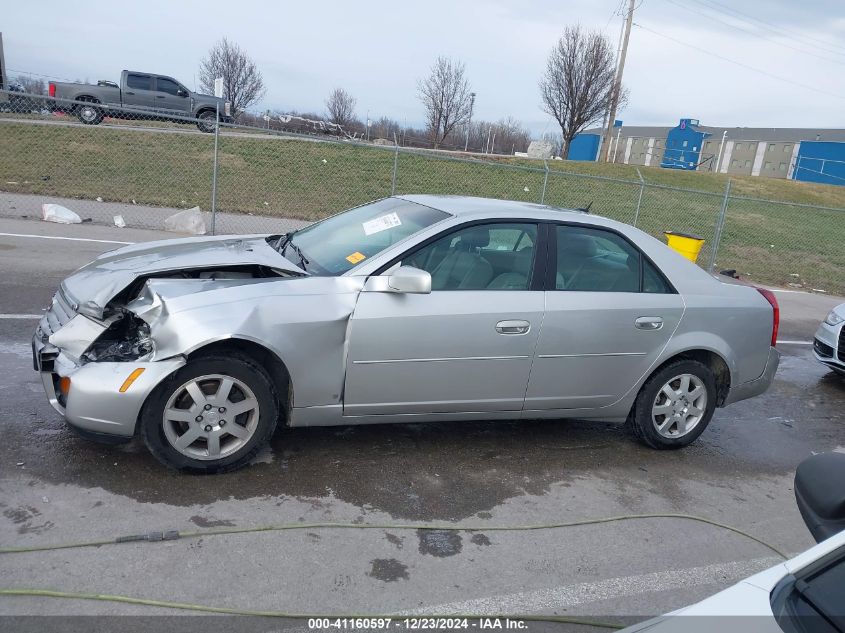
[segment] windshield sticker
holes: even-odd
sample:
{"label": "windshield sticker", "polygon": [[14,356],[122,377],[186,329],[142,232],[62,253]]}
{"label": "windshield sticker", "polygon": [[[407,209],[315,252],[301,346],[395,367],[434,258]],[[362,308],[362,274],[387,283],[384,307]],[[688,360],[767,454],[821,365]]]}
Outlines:
{"label": "windshield sticker", "polygon": [[346,257],[346,260],[353,264],[356,264],[365,259],[367,256],[357,251]]}
{"label": "windshield sticker", "polygon": [[365,235],[371,235],[401,225],[401,222],[397,214],[395,212],[364,222],[362,225]]}

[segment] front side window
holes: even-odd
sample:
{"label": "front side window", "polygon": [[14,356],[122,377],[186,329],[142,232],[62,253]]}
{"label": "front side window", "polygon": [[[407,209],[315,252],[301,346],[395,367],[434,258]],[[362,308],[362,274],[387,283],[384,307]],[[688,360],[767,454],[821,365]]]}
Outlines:
{"label": "front side window", "polygon": [[127,77],[127,87],[129,88],[143,90],[151,90],[151,75],[133,74],[129,74]]}
{"label": "front side window", "polygon": [[555,279],[556,290],[614,292],[640,292],[640,253],[623,238],[612,232],[585,227],[565,226],[557,226],[556,244],[557,264]]}
{"label": "front side window", "polygon": [[[435,223],[450,217],[448,213],[412,202],[394,198],[388,198],[364,205],[334,216],[296,232],[285,244],[282,254],[298,264],[304,258],[308,272],[327,275],[340,275],[384,250]],[[297,252],[303,253],[301,259]]]}
{"label": "front side window", "polygon": [[176,96],[180,88],[179,84],[172,80],[167,78],[161,77],[157,77],[157,90],[169,94]]}
{"label": "front side window", "polygon": [[402,264],[417,267],[430,273],[432,277],[432,290],[526,290],[530,287],[537,236],[537,225],[530,223],[500,223],[475,225],[460,229],[414,252],[403,260]]}

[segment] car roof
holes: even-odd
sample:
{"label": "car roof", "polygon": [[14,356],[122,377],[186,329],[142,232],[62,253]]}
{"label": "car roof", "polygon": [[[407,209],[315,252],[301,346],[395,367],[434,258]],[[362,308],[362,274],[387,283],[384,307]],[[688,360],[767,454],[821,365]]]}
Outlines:
{"label": "car roof", "polygon": [[561,218],[561,215],[568,216],[576,216],[583,220],[586,213],[579,209],[568,209],[541,204],[520,201],[468,196],[450,195],[416,194],[395,196],[400,199],[416,203],[457,216],[480,216],[501,217],[519,215],[534,218]]}

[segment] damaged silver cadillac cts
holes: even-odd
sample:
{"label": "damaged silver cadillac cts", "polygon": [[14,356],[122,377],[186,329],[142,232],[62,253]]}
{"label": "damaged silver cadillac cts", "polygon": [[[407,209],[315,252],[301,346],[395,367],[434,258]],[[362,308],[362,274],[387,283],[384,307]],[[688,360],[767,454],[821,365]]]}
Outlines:
{"label": "damaged silver cadillac cts", "polygon": [[125,441],[139,433],[155,457],[172,468],[215,473],[244,466],[268,441],[279,422],[288,426],[337,425],[410,421],[575,418],[628,422],[639,439],[654,449],[686,447],[704,431],[716,408],[766,391],[777,368],[778,305],[770,291],[715,278],[637,228],[597,216],[527,203],[452,196],[413,195],[380,199],[286,235],[189,238],[130,245],[102,255],[64,280],[33,338],[34,363],[51,403],[82,436],[105,441]]}

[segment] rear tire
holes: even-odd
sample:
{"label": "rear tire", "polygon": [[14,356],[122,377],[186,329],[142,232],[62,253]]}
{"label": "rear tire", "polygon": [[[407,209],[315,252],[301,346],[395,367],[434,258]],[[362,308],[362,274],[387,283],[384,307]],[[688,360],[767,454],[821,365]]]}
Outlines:
{"label": "rear tire", "polygon": [[206,474],[232,471],[243,467],[267,444],[277,425],[279,414],[279,398],[271,378],[263,368],[247,356],[205,356],[193,360],[162,382],[147,399],[140,416],[140,432],[150,452],[165,465],[182,471]]}
{"label": "rear tire", "polygon": [[709,367],[697,361],[689,360],[678,360],[667,365],[650,377],[640,390],[629,417],[629,424],[638,440],[650,447],[658,450],[677,449],[687,446],[697,439],[709,424],[716,407],[717,389],[714,375]]}
{"label": "rear tire", "polygon": [[200,113],[198,116],[197,126],[200,131],[206,133],[212,133],[215,131],[216,121],[216,112],[207,110]]}
{"label": "rear tire", "polygon": [[76,107],[76,114],[81,123],[88,125],[97,125],[102,121],[105,115],[102,109],[93,105],[98,102],[91,99],[81,99],[82,104]]}

